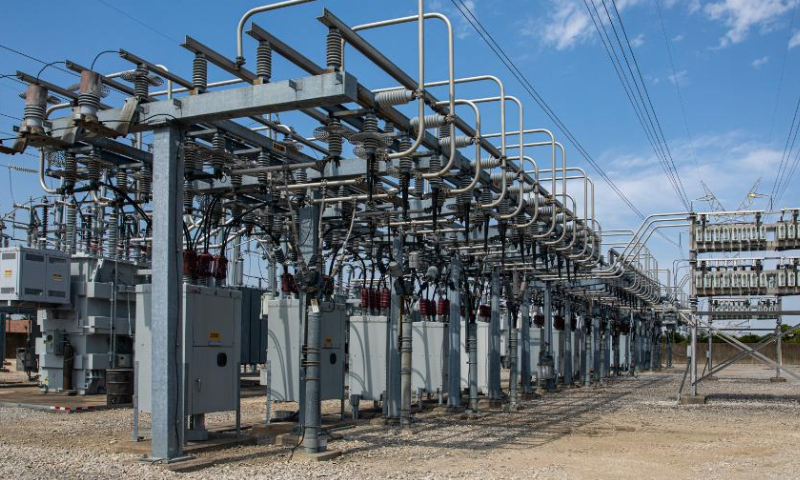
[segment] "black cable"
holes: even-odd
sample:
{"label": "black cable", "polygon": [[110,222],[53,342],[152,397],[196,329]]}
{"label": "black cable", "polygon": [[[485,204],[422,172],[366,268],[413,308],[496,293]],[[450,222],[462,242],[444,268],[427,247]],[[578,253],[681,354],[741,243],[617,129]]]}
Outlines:
{"label": "black cable", "polygon": [[114,10],[133,21],[148,29],[157,34],[171,41],[172,42],[180,45],[181,42],[149,25],[143,21],[114,6],[103,0],[95,0],[109,8]]}
{"label": "black cable", "polygon": [[[643,106],[643,101],[640,94],[638,98],[639,101],[634,100],[635,95],[634,88],[630,83],[630,78],[624,73],[621,61],[608,33],[605,28],[599,13],[593,0],[591,0],[595,15],[586,0],[582,0],[599,36],[610,61],[622,85],[628,99],[636,114],[638,122],[644,131],[649,142],[670,183],[680,198],[680,194],[674,178],[671,173],[667,168],[663,154],[663,149],[660,149],[654,136],[654,131],[650,131],[654,126],[648,112],[645,112],[646,108]],[[645,121],[646,114],[650,123],[650,129]]]}
{"label": "black cable", "polygon": [[629,61],[628,56],[617,31],[614,21],[609,11],[605,0],[600,0],[618,43],[628,70],[632,78],[638,94],[646,113],[662,156],[663,167],[673,183],[677,194],[687,210],[691,209],[690,204],[670,151],[657,114],[653,105],[636,57],[628,37],[625,27],[614,0],[612,2],[626,43],[639,78],[638,82]]}
{"label": "black cable", "polygon": [[110,53],[119,53],[119,51],[117,50],[106,50],[97,54],[90,65],[90,70],[94,71],[94,68],[95,64],[100,57],[105,54]]}
{"label": "black cable", "polygon": [[[40,59],[27,54],[20,51],[12,48],[5,45],[0,44],[0,48],[1,48],[24,57],[42,64],[46,64],[49,63]],[[62,72],[67,73],[74,76],[80,76],[77,73],[69,70],[63,69],[56,67],[56,69]]]}
{"label": "black cable", "polygon": [[110,189],[115,192],[119,196],[126,200],[129,204],[133,206],[142,217],[149,227],[152,225],[152,221],[143,209],[139,205],[138,203],[130,198],[125,191],[116,186],[112,184],[101,183],[100,185]]}
{"label": "black cable", "polygon": [[786,48],[783,53],[780,76],[772,115],[768,137],[768,143],[771,143],[776,117],[780,99],[780,96],[785,75],[785,70],[788,53],[791,47],[791,42],[792,36],[795,34],[794,27],[797,4],[795,1],[793,8],[789,28],[788,30],[789,34],[786,40]]}
{"label": "black cable", "polygon": [[38,83],[40,75],[48,68],[48,67],[59,64],[64,64],[67,62],[63,61],[55,61],[46,64],[40,69],[36,76],[36,80]]}
{"label": "black cable", "polygon": [[[661,6],[660,0],[656,0],[657,9],[658,13],[663,37],[668,55],[673,76],[676,80],[674,83],[682,115],[683,122],[685,127],[690,147],[690,152],[696,167],[699,169],[699,165],[694,147],[693,136],[690,131],[684,102],[679,83],[677,80],[677,72],[675,67],[673,54],[667,34]],[[697,174],[699,178],[699,170]]]}
{"label": "black cable", "polygon": [[[688,198],[679,173],[673,158],[659,119],[653,104],[638,62],[638,60],[632,47],[622,18],[616,4],[616,0],[611,0],[615,12],[621,29],[635,66],[644,92],[649,106],[652,111],[665,149],[675,176],[682,190],[687,209],[690,207]],[[608,14],[608,10],[606,6],[605,0],[602,0],[604,8]],[[677,82],[677,78],[674,80]]]}

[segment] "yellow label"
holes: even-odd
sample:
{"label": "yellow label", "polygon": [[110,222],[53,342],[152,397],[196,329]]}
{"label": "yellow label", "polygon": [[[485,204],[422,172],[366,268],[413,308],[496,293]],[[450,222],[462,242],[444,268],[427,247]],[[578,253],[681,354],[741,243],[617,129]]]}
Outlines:
{"label": "yellow label", "polygon": [[9,269],[4,271],[4,276],[7,277],[11,277],[12,275],[12,270]]}
{"label": "yellow label", "polygon": [[221,339],[221,335],[219,332],[215,332],[211,331],[213,332],[209,332],[209,340],[214,341],[220,341]]}
{"label": "yellow label", "polygon": [[60,282],[63,280],[63,276],[60,274],[52,274],[52,280],[56,282]]}
{"label": "yellow label", "polygon": [[326,348],[330,348],[332,345],[332,337],[325,337],[324,340],[324,344]]}

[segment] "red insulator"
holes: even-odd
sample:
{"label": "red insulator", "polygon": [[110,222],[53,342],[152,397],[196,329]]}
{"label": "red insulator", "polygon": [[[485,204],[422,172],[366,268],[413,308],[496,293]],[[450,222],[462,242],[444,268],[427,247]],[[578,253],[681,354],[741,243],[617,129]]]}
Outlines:
{"label": "red insulator", "polygon": [[369,291],[369,308],[372,309],[377,309],[379,304],[378,293],[377,289],[370,288]]}
{"label": "red insulator", "polygon": [[391,305],[391,293],[388,288],[384,287],[384,288],[380,290],[379,299],[379,305],[381,309],[388,309]]}
{"label": "red insulator", "polygon": [[183,250],[183,267],[182,271],[184,276],[196,276],[198,257],[194,250]]}
{"label": "red insulator", "polygon": [[571,331],[575,331],[577,327],[577,317],[573,315],[570,320],[570,329]]}
{"label": "red insulator", "polygon": [[198,257],[196,273],[196,276],[200,278],[207,278],[213,276],[214,256],[207,252],[204,252]]}
{"label": "red insulator", "polygon": [[479,316],[482,318],[487,319],[491,317],[491,307],[488,305],[480,305],[479,308]]}
{"label": "red insulator", "polygon": [[436,308],[437,315],[442,316],[448,316],[449,314],[449,309],[448,300],[445,299],[441,297],[438,299],[437,306],[437,310]]}
{"label": "red insulator", "polygon": [[533,320],[534,325],[535,325],[540,328],[544,326],[545,322],[545,317],[542,313],[538,313],[534,315]]}
{"label": "red insulator", "polygon": [[227,274],[227,270],[228,260],[223,254],[219,254],[214,257],[214,266],[213,277],[218,280],[225,280]]}
{"label": "red insulator", "polygon": [[359,305],[363,308],[369,308],[369,289],[365,287],[362,287],[360,291],[361,304]]}
{"label": "red insulator", "polygon": [[428,301],[425,299],[420,299],[419,304],[419,311],[421,316],[426,318],[429,314],[428,308],[429,306]]}
{"label": "red insulator", "polygon": [[554,328],[559,331],[563,331],[565,327],[565,321],[562,315],[555,315],[554,318]]}
{"label": "red insulator", "polygon": [[284,293],[296,293],[296,287],[293,275],[287,273],[283,273],[281,277],[281,291]]}

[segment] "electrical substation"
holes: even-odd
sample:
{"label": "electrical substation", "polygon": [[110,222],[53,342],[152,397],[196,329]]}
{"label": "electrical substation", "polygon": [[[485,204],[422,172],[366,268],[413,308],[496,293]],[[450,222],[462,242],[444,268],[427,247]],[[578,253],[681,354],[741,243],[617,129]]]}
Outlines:
{"label": "electrical substation", "polygon": [[[716,389],[751,382],[746,376],[723,377],[749,359],[770,369],[763,382],[796,403],[799,370],[783,363],[784,341],[796,334],[794,298],[800,294],[800,208],[646,212],[638,225],[613,225],[600,216],[599,180],[573,151],[572,139],[530,112],[535,106],[504,69],[465,76],[456,59],[459,37],[455,18],[423,0],[409,1],[371,23],[351,23],[336,15],[336,1],[301,10],[318,23],[302,40],[277,36],[270,28],[270,12],[295,9],[314,0],[288,0],[247,10],[222,46],[199,35],[183,37],[181,61],[136,54],[136,39],[92,41],[93,63],[67,57],[36,72],[10,68],[21,98],[0,108],[19,116],[12,135],[0,142],[0,153],[31,163],[27,177],[40,193],[0,213],[0,335],[15,321],[30,325],[11,365],[24,379],[0,383],[0,464],[4,456],[4,409],[29,408],[38,415],[61,415],[53,410],[82,411],[57,418],[65,424],[94,416],[119,419],[109,433],[116,455],[136,455],[136,469],[236,467],[224,452],[248,447],[246,459],[272,456],[334,468],[383,441],[397,469],[418,459],[401,448],[436,444],[435,433],[498,449],[528,434],[558,431],[570,438],[600,415],[614,415],[613,425],[630,425],[616,403],[658,386],[646,405],[699,415],[714,407]],[[653,241],[683,231],[687,258],[659,263]],[[401,68],[383,46],[401,40],[413,54],[415,69]],[[748,329],[772,334],[753,346],[738,337]],[[469,448],[442,457],[453,464],[472,455]],[[430,74],[433,51],[445,71],[444,78]],[[128,67],[116,72],[102,67],[111,56]],[[530,442],[532,451],[557,439],[537,437]],[[724,346],[734,353],[719,361],[713,351]],[[54,81],[56,66],[75,81]],[[279,466],[270,466],[272,478],[282,478]]]}

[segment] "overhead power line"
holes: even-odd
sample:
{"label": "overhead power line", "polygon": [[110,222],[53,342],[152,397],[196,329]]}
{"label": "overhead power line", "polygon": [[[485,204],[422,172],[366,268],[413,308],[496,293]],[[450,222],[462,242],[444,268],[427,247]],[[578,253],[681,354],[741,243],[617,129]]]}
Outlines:
{"label": "overhead power line", "polygon": [[[47,62],[28,54],[13,48],[0,44],[0,48],[11,52],[21,56],[45,65],[52,64],[52,62]],[[53,65],[52,69],[53,68],[62,72],[67,73],[74,76],[80,76],[76,73]]]}
{"label": "overhead power line", "polygon": [[[623,202],[642,220],[647,217],[631,202],[572,133],[539,93],[530,81],[521,71],[500,45],[466,5],[462,0],[450,0],[462,15],[526,91],[566,137],[570,142]],[[680,244],[658,231],[665,240],[680,248]]]}
{"label": "overhead power line", "polygon": [[612,2],[614,12],[613,17],[605,0],[599,1],[614,39],[608,30],[595,0],[584,0],[584,4],[612,64],[642,127],[667,178],[681,203],[688,210],[691,206],[688,196],[673,158],[660,121],[654,106],[622,18],[614,0]]}

